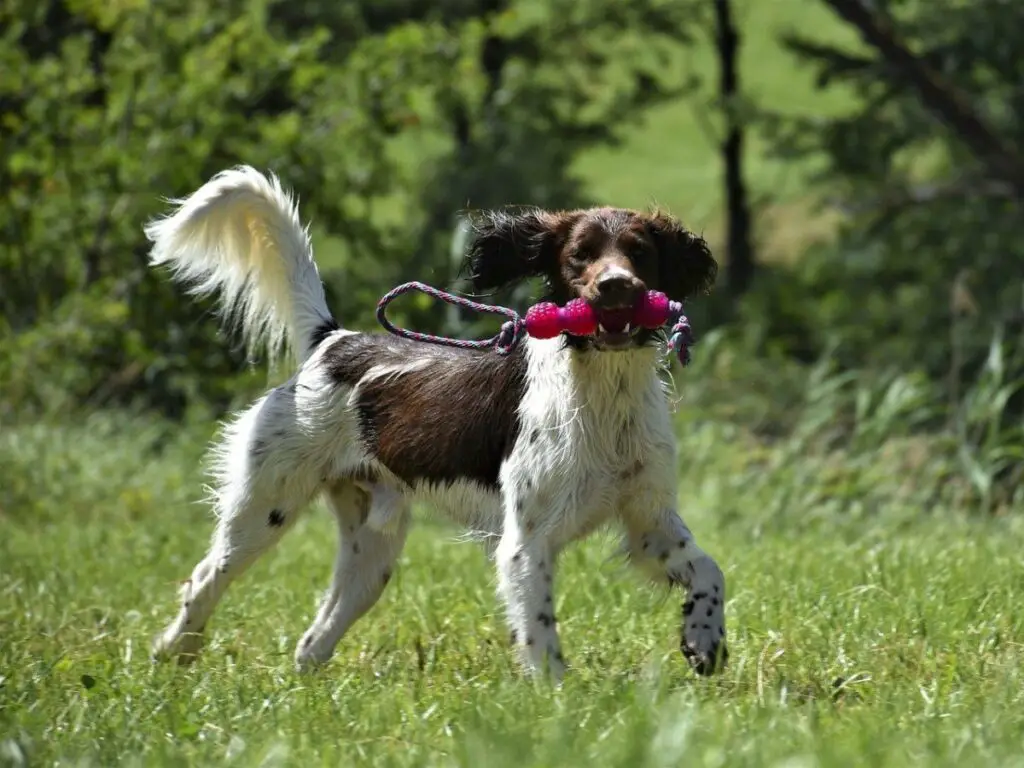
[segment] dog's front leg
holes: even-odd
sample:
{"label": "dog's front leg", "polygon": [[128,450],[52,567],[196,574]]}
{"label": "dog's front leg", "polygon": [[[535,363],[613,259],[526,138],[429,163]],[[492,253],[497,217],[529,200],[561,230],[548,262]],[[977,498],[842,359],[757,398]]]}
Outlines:
{"label": "dog's front leg", "polygon": [[661,581],[666,579],[670,585],[682,585],[688,593],[682,609],[682,634],[680,649],[695,671],[704,676],[722,670],[728,656],[725,637],[725,622],[724,609],[726,596],[724,575],[715,561],[697,545],[691,532],[676,512],[670,509],[657,512],[633,512],[624,516],[627,530],[627,546],[632,561]]}
{"label": "dog's front leg", "polygon": [[536,532],[529,518],[524,517],[522,505],[515,498],[506,499],[506,510],[503,533],[496,552],[499,592],[505,602],[512,643],[517,646],[527,670],[534,676],[543,675],[546,670],[556,681],[561,679],[566,669],[558,635],[553,602],[554,549],[546,537]]}

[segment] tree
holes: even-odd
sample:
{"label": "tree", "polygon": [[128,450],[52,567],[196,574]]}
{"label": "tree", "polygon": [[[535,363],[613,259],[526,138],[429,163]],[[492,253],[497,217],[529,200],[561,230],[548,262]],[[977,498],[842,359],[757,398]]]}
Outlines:
{"label": "tree", "polygon": [[1024,76],[1024,5],[997,0],[914,2],[907,0],[821,0],[859,32],[867,47],[856,50],[825,43],[804,32],[786,37],[787,48],[818,71],[820,87],[851,87],[859,97],[859,104],[844,115],[823,120],[819,115],[775,122],[778,152],[790,157],[821,156],[828,167],[819,179],[823,192],[848,215],[836,246],[807,254],[794,277],[806,284],[806,299],[799,306],[801,330],[793,330],[794,316],[788,319],[791,337],[824,350],[827,329],[841,329],[840,361],[850,365],[911,361],[938,379],[956,379],[980,365],[998,328],[1018,338],[1023,324],[1020,241],[1024,234],[1020,208],[1021,176],[1020,148],[1024,139],[1024,94],[1018,86]]}
{"label": "tree", "polygon": [[1018,197],[1024,197],[1024,158],[976,109],[966,94],[962,92],[925,59],[914,54],[900,38],[892,24],[861,0],[824,0],[838,15],[856,28],[867,44],[873,47],[893,77],[902,81],[904,86],[918,98],[923,106],[948,127],[959,141],[973,153],[992,178],[1004,180],[1013,187]]}
{"label": "tree", "polygon": [[[0,206],[0,299],[5,325],[1,369],[5,399],[25,406],[65,394],[74,401],[98,403],[138,397],[176,414],[197,394],[223,406],[230,397],[226,377],[241,368],[241,354],[215,337],[215,324],[203,319],[208,310],[181,296],[165,277],[147,269],[142,223],[165,208],[159,197],[190,192],[222,168],[242,161],[274,170],[302,194],[304,215],[343,235],[355,248],[370,252],[381,247],[385,236],[362,215],[367,200],[387,192],[395,175],[385,155],[383,123],[393,115],[375,113],[377,90],[402,93],[400,73],[385,69],[373,49],[349,58],[345,69],[325,65],[320,54],[331,38],[321,29],[285,41],[274,34],[259,6],[244,2],[202,3],[169,0],[142,4],[15,2],[3,8],[0,74],[4,154],[0,182],[5,205]],[[42,388],[32,371],[51,370]]]}
{"label": "tree", "polygon": [[755,267],[751,230],[752,222],[747,190],[743,174],[744,126],[741,111],[741,93],[739,83],[739,55],[740,35],[733,18],[731,0],[714,0],[715,34],[720,76],[719,94],[726,117],[726,135],[721,144],[721,152],[723,161],[727,225],[727,285],[734,298],[742,295],[750,287]]}
{"label": "tree", "polygon": [[[582,148],[615,141],[630,121],[677,87],[659,65],[685,25],[685,15],[671,2],[450,0],[435,5],[405,0],[342,2],[251,0],[163,0],[117,3],[14,0],[0,9],[0,112],[4,154],[0,169],[0,311],[0,386],[7,411],[64,402],[100,404],[135,401],[178,415],[195,399],[223,409],[238,390],[242,355],[218,338],[208,304],[196,305],[164,276],[147,268],[142,223],[166,208],[159,197],[188,194],[225,166],[244,163],[275,171],[300,197],[303,214],[332,244],[320,254],[333,307],[346,325],[371,325],[376,299],[397,282],[415,277],[444,285],[456,278],[449,247],[460,209],[517,202],[568,207],[585,201],[570,168]],[[444,324],[445,310],[428,302],[408,301],[394,309],[396,319],[428,330]],[[31,371],[51,370],[42,387]]]}

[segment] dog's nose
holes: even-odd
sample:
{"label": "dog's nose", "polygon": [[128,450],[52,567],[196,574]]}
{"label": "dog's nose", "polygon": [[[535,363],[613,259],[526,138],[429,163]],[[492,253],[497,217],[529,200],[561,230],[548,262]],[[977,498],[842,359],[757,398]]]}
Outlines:
{"label": "dog's nose", "polygon": [[638,298],[643,288],[643,284],[637,277],[627,270],[620,267],[613,266],[606,269],[597,277],[596,284],[599,301],[603,306],[632,306]]}

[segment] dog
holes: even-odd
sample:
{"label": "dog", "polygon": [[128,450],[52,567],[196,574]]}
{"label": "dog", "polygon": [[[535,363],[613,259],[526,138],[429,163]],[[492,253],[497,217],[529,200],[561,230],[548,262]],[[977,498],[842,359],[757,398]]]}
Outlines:
{"label": "dog", "polygon": [[342,328],[327,307],[307,228],[301,223],[296,202],[277,177],[243,166],[221,172],[186,199],[169,201],[173,210],[145,225],[152,266],[165,266],[197,295],[219,293],[221,308],[250,348],[289,349],[296,361],[294,376],[227,421],[212,450],[212,504],[218,517],[212,544],[183,587],[179,613],[154,642],[154,656],[188,662],[200,652],[205,628],[226,588],[283,536],[318,493],[336,517],[340,538],[331,585],[295,651],[296,666],[303,671],[328,662],[344,634],[382,596],[410,528],[412,503],[427,503],[488,543],[513,642],[528,675],[562,677],[566,668],[553,609],[553,581],[561,549],[605,525],[620,526],[625,554],[658,581],[685,588],[680,649],[698,675],[713,674],[725,664],[725,580],[717,563],[701,549],[677,512],[676,449],[661,351],[664,334],[612,320],[649,288],[679,300],[711,289],[718,269],[706,242],[666,215],[611,208],[553,211],[529,208],[476,213],[465,260],[475,291],[491,291],[540,276],[552,301],[586,300],[603,322],[592,337],[526,338],[507,354],[455,348]]}

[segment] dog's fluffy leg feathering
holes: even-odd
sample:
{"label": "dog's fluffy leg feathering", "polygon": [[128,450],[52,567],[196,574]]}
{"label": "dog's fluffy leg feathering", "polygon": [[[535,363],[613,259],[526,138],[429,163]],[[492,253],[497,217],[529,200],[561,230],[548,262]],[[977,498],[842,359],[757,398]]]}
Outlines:
{"label": "dog's fluffy leg feathering", "polygon": [[267,177],[247,165],[220,172],[188,198],[170,201],[175,208],[166,216],[149,222],[144,231],[153,244],[149,263],[169,266],[178,280],[191,285],[195,294],[204,295],[220,292],[224,313],[240,330],[250,352],[265,344],[272,358],[287,345],[301,364],[313,348],[316,329],[333,322],[313,255],[307,229],[301,224],[296,203],[273,174]]}

